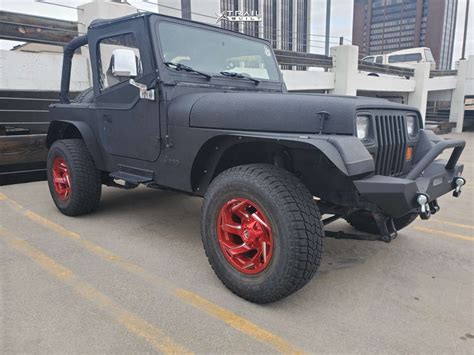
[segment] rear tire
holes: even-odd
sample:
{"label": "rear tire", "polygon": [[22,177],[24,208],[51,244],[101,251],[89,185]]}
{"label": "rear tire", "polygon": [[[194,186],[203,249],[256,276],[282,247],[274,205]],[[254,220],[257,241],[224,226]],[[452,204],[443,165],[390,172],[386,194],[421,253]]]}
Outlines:
{"label": "rear tire", "polygon": [[[375,234],[379,234],[379,232],[374,219],[369,211],[361,211],[363,210],[355,212],[346,218],[346,221],[352,225],[356,229],[363,232],[368,233]],[[394,219],[394,224],[397,231],[398,231],[406,227],[410,224],[417,218],[418,214],[407,214],[407,215]]]}
{"label": "rear tire", "polygon": [[99,204],[101,195],[101,176],[100,171],[96,169],[93,159],[83,141],[79,139],[65,139],[54,142],[48,152],[47,165],[47,169],[48,183],[51,195],[58,209],[64,214],[70,216],[75,216],[91,212],[97,208]]}
{"label": "rear tire", "polygon": [[[322,250],[323,233],[320,213],[311,193],[293,174],[272,165],[260,164],[254,164],[234,167],[223,172],[212,182],[204,198],[201,216],[201,227],[203,244],[210,264],[218,277],[230,290],[239,296],[252,302],[261,304],[277,301],[297,291],[309,282],[319,267]],[[244,246],[250,251],[231,257],[232,251]],[[240,228],[231,230],[239,234],[224,231],[223,226],[240,225]],[[233,248],[226,248],[230,243]],[[257,245],[253,250],[250,245]]]}

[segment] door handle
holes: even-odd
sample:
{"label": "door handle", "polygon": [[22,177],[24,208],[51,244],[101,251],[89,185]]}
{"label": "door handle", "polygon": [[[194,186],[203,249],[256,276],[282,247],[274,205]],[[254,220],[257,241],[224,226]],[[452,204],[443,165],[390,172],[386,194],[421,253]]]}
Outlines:
{"label": "door handle", "polygon": [[112,118],[110,115],[106,114],[103,115],[103,119],[106,123],[110,123],[112,122],[111,118]]}

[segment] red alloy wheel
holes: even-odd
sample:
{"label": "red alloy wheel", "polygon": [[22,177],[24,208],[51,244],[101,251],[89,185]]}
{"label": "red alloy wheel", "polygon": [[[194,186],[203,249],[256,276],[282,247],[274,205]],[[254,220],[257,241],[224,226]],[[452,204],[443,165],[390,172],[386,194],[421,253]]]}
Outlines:
{"label": "red alloy wheel", "polygon": [[52,172],[53,182],[54,188],[57,194],[60,199],[65,201],[69,198],[71,191],[71,178],[69,169],[63,157],[57,156],[53,162]]}
{"label": "red alloy wheel", "polygon": [[236,269],[243,274],[252,275],[260,273],[267,268],[272,258],[273,252],[273,237],[271,228],[267,218],[260,208],[254,203],[247,199],[241,198],[234,198],[224,204],[219,213],[217,221],[217,235],[220,247],[227,261]]}

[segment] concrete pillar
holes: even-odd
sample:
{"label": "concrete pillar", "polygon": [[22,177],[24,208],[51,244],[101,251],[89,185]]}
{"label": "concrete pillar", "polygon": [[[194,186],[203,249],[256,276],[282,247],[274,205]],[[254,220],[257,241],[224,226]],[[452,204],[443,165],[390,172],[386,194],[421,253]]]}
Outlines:
{"label": "concrete pillar", "polygon": [[409,93],[408,98],[408,105],[416,107],[420,111],[422,118],[424,124],[425,124],[428,93],[428,82],[430,75],[430,63],[418,63],[415,68],[414,73],[415,86],[415,90]]}
{"label": "concrete pillar", "polygon": [[474,56],[470,56],[468,60],[459,60],[459,65],[457,71],[456,86],[452,93],[451,102],[449,122],[455,122],[456,126],[453,130],[457,133],[461,133],[463,128],[464,119],[465,111],[465,90],[467,78],[468,71],[468,67],[474,65]]}
{"label": "concrete pillar", "polygon": [[334,73],[334,89],[329,92],[333,94],[357,96],[357,87],[356,78],[358,71],[358,47],[351,45],[341,45],[343,46],[332,47],[330,52],[333,60],[333,66],[332,70]]}
{"label": "concrete pillar", "polygon": [[120,17],[136,13],[139,11],[136,8],[126,3],[120,3],[112,2],[105,0],[94,0],[94,1],[78,6],[78,29],[79,33],[86,33],[88,27],[93,20],[98,19],[107,19]]}

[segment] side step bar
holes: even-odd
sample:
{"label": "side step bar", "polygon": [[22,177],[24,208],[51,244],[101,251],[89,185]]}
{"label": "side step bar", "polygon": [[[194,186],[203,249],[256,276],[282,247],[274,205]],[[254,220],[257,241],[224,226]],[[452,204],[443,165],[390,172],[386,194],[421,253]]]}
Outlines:
{"label": "side step bar", "polygon": [[133,167],[123,165],[119,165],[120,170],[109,174],[110,177],[114,179],[123,180],[131,184],[137,185],[142,183],[146,183],[153,182],[154,173],[152,171],[144,170]]}

